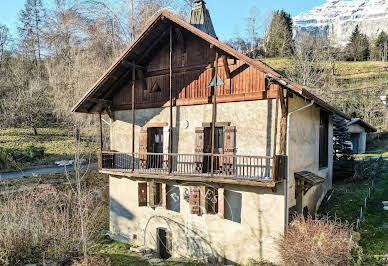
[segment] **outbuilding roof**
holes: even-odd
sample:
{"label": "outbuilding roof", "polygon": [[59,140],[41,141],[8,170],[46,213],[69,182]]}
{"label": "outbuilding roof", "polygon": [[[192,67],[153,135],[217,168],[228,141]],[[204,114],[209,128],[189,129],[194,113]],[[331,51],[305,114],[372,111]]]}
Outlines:
{"label": "outbuilding roof", "polygon": [[370,133],[371,132],[375,132],[378,130],[360,118],[353,118],[355,119],[351,119],[347,124],[347,126],[354,125],[352,124],[357,124],[364,128],[365,128],[366,132]]}
{"label": "outbuilding roof", "polygon": [[107,91],[111,91],[121,86],[125,79],[131,77],[132,62],[134,61],[140,65],[148,60],[150,56],[149,50],[156,49],[155,44],[168,39],[168,34],[169,24],[165,22],[169,21],[179,26],[201,38],[228,55],[244,62],[248,65],[257,69],[265,73],[266,77],[276,81],[292,92],[310,100],[314,100],[315,104],[329,111],[337,114],[349,120],[348,116],[339,110],[313,94],[300,85],[293,82],[260,60],[255,60],[248,57],[185,21],[172,14],[166,10],[160,10],[148,24],[143,31],[128,47],[122,54],[108,69],[76,104],[72,109],[73,112],[81,112],[88,113],[91,109],[97,103],[96,99],[100,99],[102,95],[106,95]]}

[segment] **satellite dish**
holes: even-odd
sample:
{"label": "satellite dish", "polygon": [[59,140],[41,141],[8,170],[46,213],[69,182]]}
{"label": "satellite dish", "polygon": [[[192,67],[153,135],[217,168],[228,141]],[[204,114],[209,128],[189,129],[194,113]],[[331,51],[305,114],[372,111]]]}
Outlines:
{"label": "satellite dish", "polygon": [[[217,75],[217,86],[224,85],[224,83],[221,78]],[[213,78],[213,79],[209,85],[210,87],[215,86],[215,78]]]}

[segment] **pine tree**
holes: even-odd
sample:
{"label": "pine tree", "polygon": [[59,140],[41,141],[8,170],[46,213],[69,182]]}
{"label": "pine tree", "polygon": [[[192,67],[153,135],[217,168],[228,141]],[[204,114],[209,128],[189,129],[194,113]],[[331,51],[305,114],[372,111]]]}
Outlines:
{"label": "pine tree", "polygon": [[340,117],[341,116],[334,115],[333,120],[333,134],[334,138],[333,142],[334,150],[334,155],[336,158],[338,154],[344,154],[349,152],[349,150],[346,144],[347,141],[350,141],[350,134],[348,129],[347,122],[344,118]]}
{"label": "pine tree", "polygon": [[364,34],[360,32],[358,24],[355,29],[352,33],[350,40],[346,48],[348,55],[349,59],[356,61],[362,61],[367,60],[370,54],[369,43],[368,37]]}
{"label": "pine tree", "polygon": [[280,56],[284,57],[292,55],[294,52],[294,42],[292,36],[292,30],[293,24],[291,16],[283,10],[279,11],[276,11],[273,15],[271,22],[265,37],[266,41],[265,45],[266,49],[267,56],[272,57]]}
{"label": "pine tree", "polygon": [[379,53],[379,55],[381,59],[381,61],[386,61],[388,56],[387,54],[388,52],[388,36],[383,30],[378,36],[375,42],[375,45]]}

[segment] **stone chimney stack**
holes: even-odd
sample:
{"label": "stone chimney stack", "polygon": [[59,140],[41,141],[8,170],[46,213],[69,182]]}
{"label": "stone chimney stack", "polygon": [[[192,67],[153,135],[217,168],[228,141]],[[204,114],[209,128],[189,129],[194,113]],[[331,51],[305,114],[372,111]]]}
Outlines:
{"label": "stone chimney stack", "polygon": [[189,23],[197,28],[202,31],[215,38],[217,38],[211,18],[208,9],[207,10],[205,1],[201,0],[195,0],[194,5],[192,9],[189,17],[187,21]]}

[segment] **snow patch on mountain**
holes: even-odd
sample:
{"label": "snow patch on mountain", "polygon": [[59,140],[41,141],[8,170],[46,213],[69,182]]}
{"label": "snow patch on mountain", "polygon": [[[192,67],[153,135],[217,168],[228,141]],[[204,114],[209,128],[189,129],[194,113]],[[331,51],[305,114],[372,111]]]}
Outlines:
{"label": "snow patch on mountain", "polygon": [[322,34],[328,37],[335,44],[343,46],[347,44],[352,32],[358,24],[361,31],[371,38],[376,38],[379,33],[383,30],[388,32],[388,0],[354,0],[350,1],[340,0],[329,0],[322,5],[317,7],[316,7],[309,11],[301,13],[293,18],[294,26],[294,36],[297,36],[304,32],[308,32],[318,34]]}

